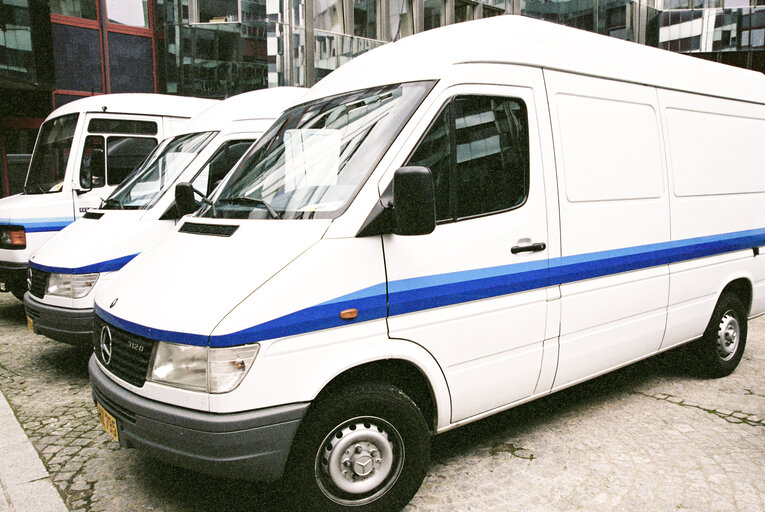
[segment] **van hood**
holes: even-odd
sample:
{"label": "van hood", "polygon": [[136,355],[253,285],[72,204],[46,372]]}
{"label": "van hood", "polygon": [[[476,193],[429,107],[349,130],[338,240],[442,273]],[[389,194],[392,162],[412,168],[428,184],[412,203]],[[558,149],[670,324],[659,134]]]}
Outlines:
{"label": "van hood", "polygon": [[23,225],[27,232],[46,231],[56,231],[60,230],[74,221],[71,195],[65,191],[56,193],[44,194],[20,194],[0,199],[0,224],[10,224]]}
{"label": "van hood", "polygon": [[[134,258],[115,277],[97,296],[95,302],[97,314],[119,328],[151,339],[206,346],[210,334],[219,322],[250,294],[322,238],[332,220],[255,220],[206,222],[197,218],[183,221],[180,228],[165,240]],[[188,226],[208,225],[207,230],[223,226],[235,231],[227,236],[184,232]]]}
{"label": "van hood", "polygon": [[51,272],[80,274],[95,272],[108,272],[118,270],[139,253],[162,239],[162,235],[167,233],[175,227],[173,221],[141,220],[146,212],[141,210],[119,210],[95,213],[103,215],[99,218],[81,218],[64,229],[39,249],[30,259],[30,266]]}

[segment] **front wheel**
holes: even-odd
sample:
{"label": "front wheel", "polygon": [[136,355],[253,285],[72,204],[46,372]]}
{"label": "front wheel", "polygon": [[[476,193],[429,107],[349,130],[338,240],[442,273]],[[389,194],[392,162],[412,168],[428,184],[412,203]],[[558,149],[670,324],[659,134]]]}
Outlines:
{"label": "front wheel", "polygon": [[428,467],[430,450],[430,439],[427,425],[417,405],[398,388],[384,384],[361,384],[324,397],[314,404],[300,427],[286,472],[288,482],[301,497],[305,510],[341,511],[350,510],[361,512],[383,511],[388,512],[401,510],[418,491]]}
{"label": "front wheel", "polygon": [[746,310],[742,302],[735,294],[725,294],[719,299],[703,337],[697,341],[697,352],[704,372],[707,376],[715,378],[726,376],[733,372],[742,358],[746,342],[747,332],[747,321]]}

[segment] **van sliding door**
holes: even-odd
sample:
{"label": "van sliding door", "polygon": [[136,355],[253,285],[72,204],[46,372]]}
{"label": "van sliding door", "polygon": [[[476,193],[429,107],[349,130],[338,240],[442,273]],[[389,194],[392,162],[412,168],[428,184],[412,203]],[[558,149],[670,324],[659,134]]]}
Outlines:
{"label": "van sliding door", "polygon": [[550,282],[560,283],[561,297],[560,356],[554,389],[572,384],[649,355],[659,350],[665,330],[669,283],[668,267],[661,257],[670,239],[668,190],[656,90],[650,87],[545,70],[552,123],[559,187],[561,234],[561,258],[551,261]]}

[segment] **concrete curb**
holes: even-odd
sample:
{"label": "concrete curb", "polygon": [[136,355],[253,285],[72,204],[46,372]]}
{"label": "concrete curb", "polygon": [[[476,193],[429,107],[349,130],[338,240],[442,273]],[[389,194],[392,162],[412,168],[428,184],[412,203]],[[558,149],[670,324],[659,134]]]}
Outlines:
{"label": "concrete curb", "polygon": [[18,422],[4,395],[0,392],[0,512],[69,512],[51,479],[39,456]]}

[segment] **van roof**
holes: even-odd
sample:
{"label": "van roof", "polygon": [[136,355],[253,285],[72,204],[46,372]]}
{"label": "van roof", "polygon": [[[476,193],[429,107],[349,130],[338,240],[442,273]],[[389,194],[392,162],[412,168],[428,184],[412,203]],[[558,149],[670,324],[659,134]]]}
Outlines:
{"label": "van roof", "polygon": [[76,100],[59,107],[49,115],[48,119],[68,114],[82,112],[104,112],[108,114],[146,114],[189,118],[203,109],[215,104],[220,100],[208,99],[171,95],[144,93],[118,93],[91,96]]}
{"label": "van roof", "polygon": [[277,87],[277,88],[257,90],[236,95],[222,101],[207,108],[194,117],[180,129],[177,133],[194,133],[203,131],[220,130],[236,122],[249,121],[273,121],[286,109],[298,103],[299,99],[308,91],[304,88],[294,87]]}
{"label": "van roof", "polygon": [[708,95],[765,103],[765,74],[716,63],[552,23],[515,15],[503,15],[475,21],[455,24],[410,36],[367,52],[343,65],[314,86],[306,100],[379,85],[440,78],[454,65],[483,62],[529,65]]}

